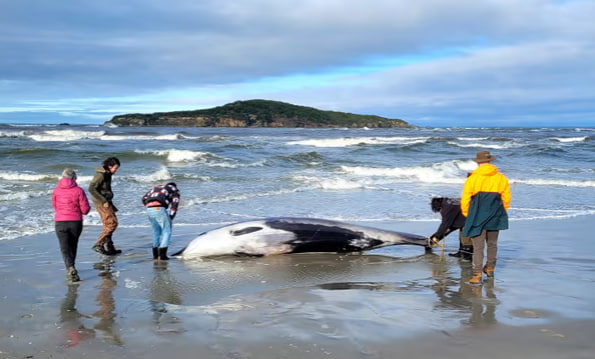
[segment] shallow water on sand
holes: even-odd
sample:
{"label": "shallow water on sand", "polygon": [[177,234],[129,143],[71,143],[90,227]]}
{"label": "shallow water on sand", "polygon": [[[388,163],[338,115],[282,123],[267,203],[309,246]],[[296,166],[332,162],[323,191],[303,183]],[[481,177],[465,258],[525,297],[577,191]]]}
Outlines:
{"label": "shallow water on sand", "polygon": [[[149,237],[129,229],[118,230],[116,244],[124,249],[123,254],[111,259],[100,256],[89,249],[98,228],[87,228],[79,252],[78,268],[83,281],[77,285],[66,285],[56,239],[46,235],[34,236],[25,241],[0,242],[0,350],[5,357],[101,357],[157,358],[167,354],[185,357],[232,358],[382,358],[395,353],[395,345],[415,356],[426,346],[419,339],[431,337],[449,347],[448,353],[439,353],[445,348],[435,347],[436,355],[459,357],[469,349],[474,356],[482,353],[481,348],[475,348],[477,341],[489,343],[499,333],[513,333],[510,328],[528,327],[532,329],[504,335],[506,342],[501,344],[509,355],[524,353],[527,338],[540,348],[565,346],[578,341],[568,352],[577,354],[578,348],[595,348],[595,344],[580,338],[581,333],[572,326],[565,333],[557,330],[559,323],[595,319],[595,257],[588,238],[592,216],[563,220],[564,226],[545,221],[518,221],[502,234],[496,278],[479,287],[465,284],[471,274],[470,263],[450,257],[438,249],[428,255],[418,246],[395,246],[355,255],[319,254],[282,255],[259,258],[224,257],[192,261],[171,260],[165,263],[156,263],[149,259]],[[406,232],[425,232],[427,223],[405,222],[393,225]],[[181,246],[190,233],[179,228],[173,243]],[[455,251],[455,239],[447,238],[446,252]]]}
{"label": "shallow water on sand", "polygon": [[[5,169],[0,172],[0,214],[4,231],[0,232],[0,358],[161,358],[165,356],[219,358],[360,358],[413,357],[485,357],[486,347],[494,357],[591,358],[595,348],[592,338],[595,309],[595,251],[592,246],[593,201],[594,129],[321,129],[109,128],[93,126],[0,126],[0,152],[4,154]],[[418,246],[393,246],[358,255],[311,254],[254,258],[220,258],[189,262],[174,260],[156,265],[150,258],[151,232],[139,198],[153,184],[174,181],[182,188],[182,204],[174,225],[171,253],[181,248],[199,233],[228,223],[269,216],[308,216],[425,235],[434,233],[440,218],[428,208],[431,196],[459,196],[466,173],[475,168],[474,153],[488,148],[497,158],[496,164],[512,183],[513,200],[509,212],[511,229],[502,232],[496,278],[480,287],[466,285],[471,265],[441,253],[439,249],[428,255]],[[115,155],[123,161],[113,184],[121,224],[113,239],[125,253],[112,259],[105,259],[89,249],[100,231],[100,221],[95,209],[87,216],[76,263],[83,283],[68,286],[55,237],[50,195],[64,166],[76,168],[81,186],[85,189],[101,159]],[[457,238],[446,239],[446,253],[456,250]]]}

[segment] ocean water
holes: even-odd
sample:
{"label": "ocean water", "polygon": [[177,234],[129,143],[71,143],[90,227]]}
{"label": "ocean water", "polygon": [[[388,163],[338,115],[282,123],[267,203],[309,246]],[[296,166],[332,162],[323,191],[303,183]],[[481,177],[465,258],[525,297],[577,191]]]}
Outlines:
{"label": "ocean water", "polygon": [[[589,225],[595,214],[595,129],[474,129],[452,128],[385,129],[108,128],[101,126],[0,126],[0,151],[4,163],[0,171],[0,304],[0,347],[5,358],[44,357],[78,358],[99,353],[106,358],[161,358],[166,355],[190,357],[198,351],[207,358],[384,358],[394,356],[395,348],[409,357],[469,357],[496,345],[503,357],[527,356],[527,347],[538,358],[564,353],[565,357],[589,357],[594,344],[581,324],[560,329],[555,321],[587,321],[595,318],[595,259]],[[323,253],[255,258],[233,257],[186,261],[152,261],[150,252],[151,230],[140,197],[154,184],[175,181],[182,191],[182,203],[174,224],[171,253],[184,246],[200,232],[234,222],[268,216],[299,216],[325,218],[424,235],[433,234],[441,218],[429,208],[431,196],[459,196],[467,173],[477,167],[471,159],[484,148],[496,155],[495,165],[510,179],[512,194],[510,230],[501,233],[496,277],[480,287],[466,284],[472,273],[470,262],[444,255],[458,247],[456,235],[447,237],[446,250],[427,253],[418,246],[390,246],[359,255]],[[82,283],[67,286],[54,230],[51,193],[64,166],[76,168],[81,186],[86,189],[97,166],[108,156],[118,156],[123,164],[112,181],[120,225],[114,236],[115,245],[124,250],[122,255],[107,258],[90,250],[102,227],[95,209],[86,217],[76,262]],[[71,341],[72,330],[81,333],[81,343]],[[519,332],[501,326],[524,326]]]}
{"label": "ocean water", "polygon": [[[77,170],[81,187],[87,189],[95,168],[108,156],[117,156],[122,164],[112,183],[121,228],[147,228],[148,224],[140,198],[152,185],[176,181],[181,191],[182,201],[175,225],[200,232],[230,223],[263,217],[282,216],[318,217],[361,224],[384,223],[389,230],[392,223],[400,221],[428,221],[428,236],[436,226],[440,217],[429,209],[432,196],[459,196],[467,173],[477,167],[472,160],[477,150],[490,150],[496,157],[495,164],[510,180],[513,199],[509,213],[511,221],[548,219],[553,221],[595,213],[595,128],[570,129],[550,128],[520,129],[502,128],[338,129],[223,128],[111,128],[100,126],[36,126],[0,125],[0,153],[3,159],[0,171],[0,215],[2,226],[0,240],[21,240],[29,235],[53,232],[53,212],[50,195],[64,166]],[[94,208],[84,221],[87,226],[102,225]]]}

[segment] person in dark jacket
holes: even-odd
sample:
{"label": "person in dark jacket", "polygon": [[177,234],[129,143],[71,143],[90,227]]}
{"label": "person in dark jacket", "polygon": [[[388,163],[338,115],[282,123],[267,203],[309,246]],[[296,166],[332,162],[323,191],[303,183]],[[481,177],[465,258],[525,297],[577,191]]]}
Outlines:
{"label": "person in dark jacket", "polygon": [[146,193],[141,199],[142,203],[147,209],[147,215],[152,226],[153,232],[153,259],[168,260],[167,252],[172,231],[172,222],[176,215],[180,199],[179,190],[174,182],[170,182],[163,186],[159,185],[154,187]]}
{"label": "person in dark jacket", "polygon": [[446,236],[455,231],[459,230],[459,250],[455,253],[451,253],[448,255],[455,257],[461,257],[467,260],[471,260],[471,256],[473,252],[473,247],[470,238],[462,236],[462,232],[465,222],[465,217],[462,215],[460,207],[460,199],[444,197],[434,197],[431,201],[431,208],[433,212],[440,213],[441,217],[441,222],[436,232],[430,236],[430,242],[434,247]]}
{"label": "person in dark jacket", "polygon": [[67,281],[76,282],[81,281],[75,266],[79,238],[83,229],[83,216],[89,213],[90,209],[89,202],[83,189],[76,182],[77,176],[75,171],[67,168],[62,172],[62,176],[52,194],[52,204],[55,211],[55,231],[58,238],[61,251],[66,270]]}
{"label": "person in dark jacket", "polygon": [[116,216],[117,209],[112,202],[113,198],[113,193],[111,188],[112,176],[116,173],[120,166],[120,161],[115,157],[109,157],[102,162],[102,166],[97,168],[94,176],[89,186],[89,191],[94,205],[101,218],[103,226],[103,230],[93,247],[93,250],[99,253],[107,255],[113,255],[121,253],[121,250],[116,249],[113,243],[112,236],[118,225],[118,220]]}
{"label": "person in dark jacket", "polygon": [[[478,151],[473,161],[478,164],[478,168],[472,172],[465,182],[461,199],[461,212],[466,218],[463,235],[471,238],[474,247],[473,260],[473,276],[469,282],[471,284],[482,284],[482,272],[489,277],[493,277],[497,256],[497,244],[499,231],[508,229],[508,218],[507,211],[510,205],[511,197],[510,188],[508,180],[503,174],[499,173],[497,168],[490,163],[496,158],[487,151]],[[487,245],[485,266],[484,264],[484,249]]]}

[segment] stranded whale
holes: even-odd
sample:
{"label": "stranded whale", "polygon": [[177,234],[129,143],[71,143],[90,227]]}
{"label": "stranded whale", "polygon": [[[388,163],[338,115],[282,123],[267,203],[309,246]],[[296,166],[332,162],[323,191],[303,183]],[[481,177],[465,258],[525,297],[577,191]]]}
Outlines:
{"label": "stranded whale", "polygon": [[205,232],[196,237],[184,249],[172,255],[182,259],[229,255],[262,256],[280,254],[311,252],[335,252],[339,253],[364,251],[387,246],[407,244],[429,247],[427,237],[412,234],[361,226],[335,221],[311,218],[277,217],[236,223]]}

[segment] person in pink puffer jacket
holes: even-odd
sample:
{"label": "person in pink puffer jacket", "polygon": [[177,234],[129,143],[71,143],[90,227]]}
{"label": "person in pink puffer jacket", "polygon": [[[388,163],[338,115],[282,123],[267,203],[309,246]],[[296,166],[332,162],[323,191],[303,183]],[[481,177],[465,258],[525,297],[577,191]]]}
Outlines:
{"label": "person in pink puffer jacket", "polygon": [[52,194],[52,202],[55,213],[55,228],[66,270],[67,281],[76,282],[80,281],[75,265],[78,243],[83,227],[83,215],[89,214],[90,206],[87,197],[83,189],[76,182],[77,176],[74,170],[66,168],[62,173],[62,176]]}

